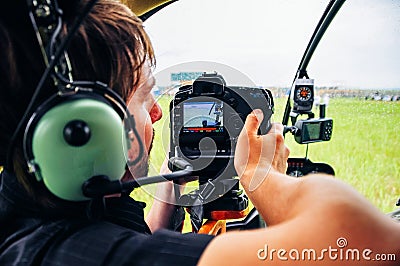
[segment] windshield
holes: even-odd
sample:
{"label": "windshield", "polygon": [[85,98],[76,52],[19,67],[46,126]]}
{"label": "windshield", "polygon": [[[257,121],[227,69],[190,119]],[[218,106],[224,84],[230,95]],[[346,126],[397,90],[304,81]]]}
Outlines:
{"label": "windshield", "polygon": [[[289,134],[285,140],[291,149],[291,157],[307,157],[316,162],[326,162],[334,167],[337,177],[353,185],[383,211],[391,211],[400,194],[400,102],[400,6],[396,0],[352,0],[345,3],[323,37],[307,69],[309,77],[314,79],[316,103],[327,103],[327,116],[334,118],[334,128],[331,141],[307,145],[298,145]],[[157,81],[156,93],[160,95],[169,88],[180,86],[176,81],[191,80],[204,71],[218,71],[224,75],[228,85],[248,85],[266,88],[273,92],[275,103],[274,121],[281,122],[287,95],[308,42],[325,8],[329,1],[310,0],[306,1],[290,0],[281,1],[273,0],[248,1],[182,0],[168,6],[146,21],[145,26],[154,45],[157,61],[156,75]],[[155,139],[168,147],[168,131],[163,123],[155,128],[160,132]],[[164,110],[164,119],[168,119],[168,106]],[[180,75],[188,75],[183,80]],[[160,101],[170,101],[162,97]],[[152,155],[153,162],[158,160]]]}
{"label": "windshield", "polygon": [[302,54],[325,7],[325,1],[308,1],[313,4],[306,6],[295,0],[287,1],[251,1],[250,6],[242,1],[227,1],[193,0],[174,3],[146,21],[145,25],[156,50],[157,58],[157,71],[182,63],[196,61],[208,61],[221,63],[238,70],[246,75],[257,85],[280,86],[289,87]]}

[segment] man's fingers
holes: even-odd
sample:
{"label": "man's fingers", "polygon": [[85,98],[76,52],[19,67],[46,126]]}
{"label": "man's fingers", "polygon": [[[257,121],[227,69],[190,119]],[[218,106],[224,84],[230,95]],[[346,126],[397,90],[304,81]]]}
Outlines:
{"label": "man's fingers", "polygon": [[262,111],[259,109],[255,109],[247,116],[244,127],[246,131],[247,135],[257,135],[259,127],[262,121],[264,116]]}
{"label": "man's fingers", "polygon": [[284,128],[282,124],[278,123],[273,123],[271,124],[271,128],[268,133],[268,134],[272,133],[276,134],[280,134],[283,135],[283,132]]}

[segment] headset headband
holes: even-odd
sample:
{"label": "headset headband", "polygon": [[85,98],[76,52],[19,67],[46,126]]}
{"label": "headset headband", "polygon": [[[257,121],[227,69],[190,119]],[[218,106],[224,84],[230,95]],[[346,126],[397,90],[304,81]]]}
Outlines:
{"label": "headset headband", "polygon": [[[29,16],[38,41],[46,68],[33,94],[30,102],[11,139],[7,154],[6,168],[13,173],[13,157],[14,147],[18,138],[33,112],[33,108],[37,105],[36,99],[49,77],[52,76],[55,87],[59,89],[56,93],[61,95],[78,93],[82,91],[90,91],[98,94],[102,94],[116,104],[119,105],[120,112],[125,113],[125,118],[127,122],[127,126],[132,132],[131,136],[135,136],[139,143],[140,155],[144,150],[143,145],[134,126],[134,120],[122,98],[105,84],[101,82],[83,81],[73,81],[71,73],[72,68],[66,51],[74,35],[94,5],[99,0],[90,0],[77,17],[74,23],[70,28],[68,34],[63,40],[59,40],[59,44],[56,50],[56,42],[62,26],[62,11],[59,7],[56,0],[27,0],[29,11]],[[137,158],[127,164],[130,165],[134,164],[141,159]]]}
{"label": "headset headband", "polygon": [[[88,110],[91,114],[89,118],[95,117],[101,125],[104,119],[99,118],[98,111],[104,111],[108,115],[113,117],[118,116],[118,121],[104,127],[105,131],[100,134],[107,141],[100,141],[100,143],[107,142],[109,132],[114,135],[112,144],[106,143],[102,149],[107,154],[109,149],[118,154],[117,157],[121,157],[120,147],[114,148],[122,143],[118,139],[118,129],[113,131],[113,127],[120,127],[122,120],[126,140],[130,143],[135,139],[139,147],[137,156],[133,161],[126,157],[123,160],[124,169],[139,162],[144,151],[144,147],[136,128],[134,119],[122,98],[105,84],[97,81],[74,81],[71,73],[71,65],[66,51],[75,33],[97,0],[90,0],[77,17],[66,36],[62,39],[58,39],[62,26],[62,10],[58,8],[57,0],[28,0],[29,13],[46,66],[45,70],[34,92],[31,100],[10,142],[6,167],[13,172],[13,148],[23,128],[25,128],[23,139],[24,156],[30,173],[34,173],[37,179],[44,181],[47,188],[57,196],[67,200],[78,201],[102,197],[106,195],[130,191],[142,185],[176,179],[190,174],[192,169],[190,165],[179,160],[172,160],[170,164],[181,166],[179,171],[163,176],[144,177],[137,180],[122,183],[119,179],[123,176],[117,175],[114,164],[95,155],[93,161],[84,157],[83,168],[88,168],[85,162],[98,166],[105,174],[96,175],[92,172],[83,170],[79,172],[80,176],[75,179],[73,172],[69,173],[70,169],[64,168],[68,174],[50,164],[51,172],[57,176],[50,175],[47,179],[42,177],[41,165],[35,163],[38,161],[47,163],[44,168],[49,168],[47,161],[53,161],[51,146],[47,142],[47,137],[54,139],[60,143],[60,130],[68,130],[69,122],[76,123],[85,131],[85,121],[80,125],[81,120],[69,117],[60,125],[58,117],[61,107],[68,111],[83,103],[84,107],[77,115],[75,110],[75,115],[80,116]],[[38,103],[36,99],[46,82],[51,76],[56,92],[44,102]],[[34,133],[48,127],[47,120],[51,121],[50,125],[58,131],[56,138],[48,131],[37,140]],[[81,143],[69,143],[68,152],[71,157],[76,157],[72,146],[82,146]],[[40,150],[45,150],[41,154],[39,159],[35,158],[35,147]],[[56,162],[62,167],[64,162],[61,156]],[[88,153],[93,155],[93,143]],[[111,170],[104,169],[103,164],[107,164]],[[107,178],[107,172],[112,172],[111,178]],[[66,147],[65,143],[64,139],[60,145]],[[122,161],[118,159],[118,165]]]}

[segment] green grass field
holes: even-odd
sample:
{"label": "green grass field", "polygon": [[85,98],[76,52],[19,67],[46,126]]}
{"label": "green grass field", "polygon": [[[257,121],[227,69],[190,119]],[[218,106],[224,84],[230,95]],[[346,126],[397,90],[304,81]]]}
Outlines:
{"label": "green grass field", "polygon": [[[308,158],[314,162],[324,162],[329,164],[335,169],[336,177],[348,183],[354,187],[384,213],[391,211],[395,208],[395,202],[400,196],[400,102],[381,102],[352,99],[338,98],[331,100],[327,110],[327,116],[334,118],[334,128],[331,142],[309,144]],[[168,121],[168,105],[170,98],[162,97],[158,99],[164,111],[164,118],[155,124],[156,135],[151,155],[150,174],[156,174],[168,151],[169,134]],[[294,141],[292,136],[288,134],[285,140],[291,151],[291,157],[305,157],[306,145],[299,145]],[[133,192],[133,196],[148,203],[147,211],[151,207],[153,187],[147,187]],[[275,99],[276,110],[273,120],[281,123],[285,103],[285,99]]]}
{"label": "green grass field", "polygon": [[[334,128],[331,142],[309,144],[309,158],[315,162],[324,162],[329,164],[335,169],[336,177],[351,185],[372,202],[377,207],[384,212],[392,211],[396,207],[395,204],[400,195],[400,102],[386,102],[368,101],[356,99],[346,99],[342,98],[331,100],[327,110],[327,116],[332,117],[334,121]],[[288,135],[287,144],[291,150],[291,156],[295,157],[304,156],[305,152],[305,145],[299,145]],[[280,104],[281,103],[277,103],[277,110]],[[277,112],[283,114],[283,110]],[[281,122],[281,117],[277,120]]]}

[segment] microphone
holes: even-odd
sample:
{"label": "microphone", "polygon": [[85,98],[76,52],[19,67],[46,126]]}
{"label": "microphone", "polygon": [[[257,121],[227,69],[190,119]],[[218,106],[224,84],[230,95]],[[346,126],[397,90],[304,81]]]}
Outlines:
{"label": "microphone", "polygon": [[184,159],[176,157],[169,158],[168,164],[169,168],[175,170],[175,171],[169,174],[152,176],[148,177],[143,177],[137,178],[131,181],[125,182],[120,181],[122,180],[110,181],[107,176],[103,175],[94,176],[89,179],[82,185],[82,190],[85,197],[92,198],[100,198],[109,195],[118,194],[126,192],[130,192],[134,189],[144,185],[176,180],[183,177],[191,175],[193,171],[192,165]]}

